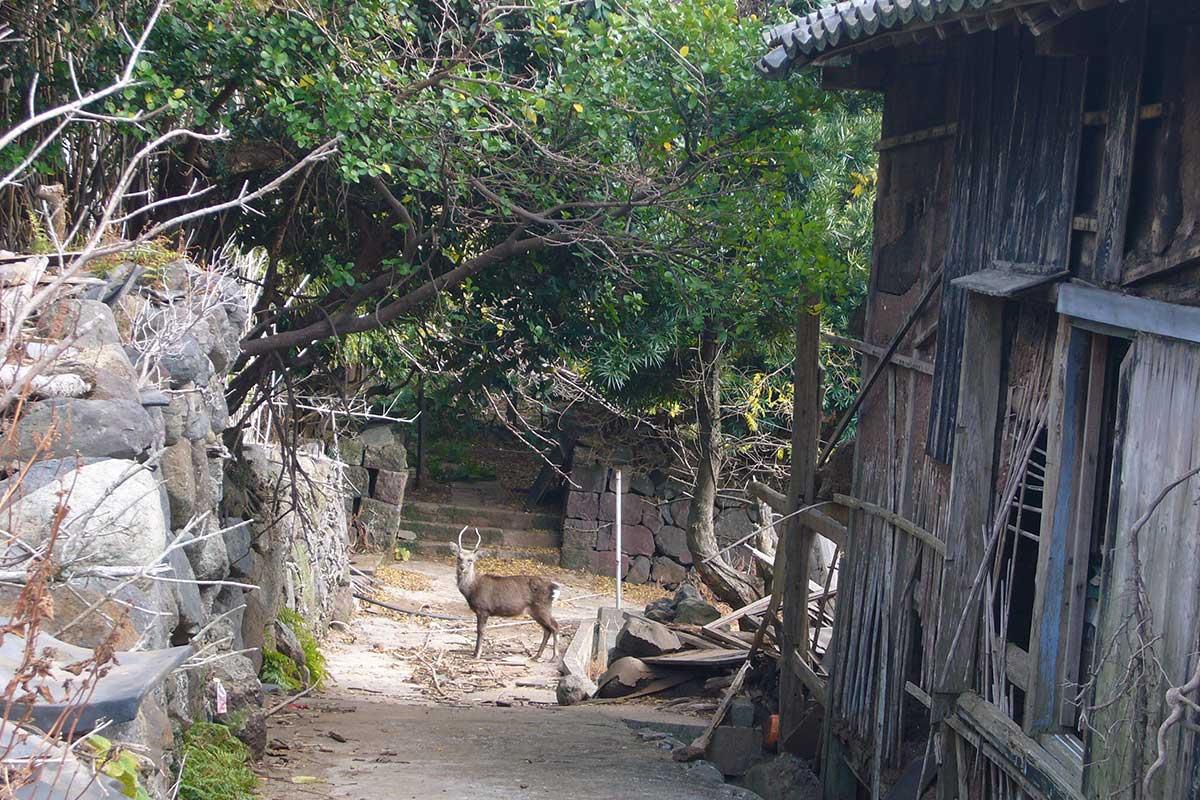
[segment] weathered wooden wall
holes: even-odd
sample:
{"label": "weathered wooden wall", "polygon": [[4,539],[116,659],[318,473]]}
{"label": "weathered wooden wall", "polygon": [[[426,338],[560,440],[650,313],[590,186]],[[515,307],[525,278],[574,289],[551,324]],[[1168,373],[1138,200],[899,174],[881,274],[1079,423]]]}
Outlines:
{"label": "weathered wooden wall", "polygon": [[[1029,32],[1013,28],[991,33],[981,33],[961,41],[962,55],[957,67],[963,76],[957,135],[951,223],[945,254],[946,280],[991,268],[997,260],[1028,265],[1035,271],[1051,272],[1066,269],[1080,135],[1086,60],[1038,56]],[[944,291],[928,438],[929,455],[948,463],[953,452],[965,307],[964,290],[951,287]]]}
{"label": "weathered wooden wall", "polygon": [[[940,559],[872,517],[855,513],[851,519],[853,542],[844,561],[840,584],[853,590],[840,594],[835,640],[826,661],[832,675],[833,729],[855,745],[849,757],[862,775],[899,766],[900,739],[906,725],[904,683],[909,678],[919,681],[907,658],[913,636],[931,637],[935,629],[915,626],[914,606],[936,608]],[[909,318],[940,268],[947,233],[954,144],[952,129],[958,93],[956,76],[940,67],[941,52],[927,51],[886,65],[885,109],[881,143],[872,277],[864,339],[884,348]],[[931,382],[929,375],[912,368],[891,366],[865,401],[858,418],[854,494],[937,530],[945,484],[944,465],[929,464],[923,448]],[[937,295],[921,312],[898,352],[930,365],[937,334]],[[864,372],[875,366],[875,358],[864,358]]]}
{"label": "weathered wooden wall", "polygon": [[[934,376],[894,365],[864,404],[859,417],[854,493],[934,532],[946,544],[947,562],[877,519],[853,513],[834,640],[828,658],[832,728],[854,743],[849,759],[861,777],[899,766],[907,679],[933,694],[977,693],[1012,717],[1021,717],[1021,704],[990,641],[1003,636],[968,590],[986,552],[982,524],[992,522],[997,494],[1009,472],[1022,469],[1006,448],[1017,415],[1045,400],[1059,320],[1045,302],[1053,293],[976,303],[977,319],[968,319],[967,295],[950,281],[996,266],[1058,274],[1169,302],[1200,305],[1200,3],[1190,0],[1131,0],[1074,18],[1040,41],[1018,24],[931,46],[893,49],[862,59],[882,77],[885,108],[866,341],[882,348],[903,325],[935,271],[945,270],[939,307],[926,310],[898,352],[924,361],[936,347]],[[1136,728],[1116,740],[1088,737],[1089,758],[1103,762],[1085,772],[1087,797],[1137,796],[1131,788],[1154,755],[1154,730],[1164,713],[1163,691],[1189,678],[1200,644],[1200,520],[1191,483],[1143,534],[1143,573],[1156,575],[1150,602],[1160,638],[1154,651],[1166,670],[1151,688],[1135,691],[1100,715],[1108,725],[1141,697],[1148,710]],[[1195,347],[1141,336],[1128,380],[1138,419],[1124,430],[1124,465],[1139,477],[1121,480],[1106,565],[1104,633],[1111,641],[1129,612],[1129,526],[1154,492],[1190,466],[1200,466],[1200,358]],[[1200,736],[1177,727],[1168,738],[1170,765],[1148,797],[1200,797]],[[1118,691],[1132,652],[1127,641],[1102,667],[1095,702],[1103,703]],[[970,784],[980,763],[999,763],[986,754],[965,777],[945,763],[941,781]],[[961,665],[951,680],[938,687],[933,675],[946,657]],[[945,641],[962,615],[967,621],[963,646],[953,653]],[[1000,365],[982,381],[968,345]],[[972,403],[966,428],[958,403],[964,395]],[[992,556],[998,577],[1007,557],[1003,548]],[[1006,792],[974,786],[981,796],[1006,796]],[[959,451],[974,454],[970,464],[957,464]]]}

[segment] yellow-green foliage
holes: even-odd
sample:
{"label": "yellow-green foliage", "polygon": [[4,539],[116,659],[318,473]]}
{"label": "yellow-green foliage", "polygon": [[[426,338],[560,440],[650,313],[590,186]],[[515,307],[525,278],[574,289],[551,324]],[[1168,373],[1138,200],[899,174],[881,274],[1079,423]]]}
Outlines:
{"label": "yellow-green foliage", "polygon": [[301,616],[293,610],[285,608],[280,612],[279,619],[295,633],[299,640],[305,655],[305,665],[308,670],[312,683],[317,686],[321,685],[326,673],[324,656],[315,637]]}
{"label": "yellow-green foliage", "polygon": [[182,800],[253,800],[258,780],[250,768],[251,757],[249,750],[226,726],[215,723],[200,722],[191,726],[184,735],[179,796]]}

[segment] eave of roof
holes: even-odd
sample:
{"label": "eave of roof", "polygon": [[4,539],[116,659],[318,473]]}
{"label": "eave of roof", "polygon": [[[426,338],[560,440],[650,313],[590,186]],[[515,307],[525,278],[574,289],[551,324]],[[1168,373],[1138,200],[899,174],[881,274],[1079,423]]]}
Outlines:
{"label": "eave of roof", "polygon": [[1003,11],[1009,18],[1014,14],[1035,31],[1045,20],[1065,17],[1080,11],[1080,4],[1095,5],[1095,0],[842,0],[765,31],[762,37],[771,50],[758,61],[758,70],[769,78],[783,78],[793,69],[824,60],[877,37],[925,28],[939,27],[958,20],[969,33],[988,26],[971,23],[980,18],[992,18]]}

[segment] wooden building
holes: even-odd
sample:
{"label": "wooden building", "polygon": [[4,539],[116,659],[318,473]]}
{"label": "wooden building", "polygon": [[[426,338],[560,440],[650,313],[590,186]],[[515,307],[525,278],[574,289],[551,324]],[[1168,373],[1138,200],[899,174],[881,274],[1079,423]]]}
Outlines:
{"label": "wooden building", "polygon": [[899,337],[896,353],[860,409],[853,490],[833,643],[822,663],[794,666],[816,680],[826,705],[822,772],[828,798],[880,795],[905,769],[923,761],[940,798],[1200,798],[1200,296],[1200,0],[848,0],[772,29],[760,69],[771,78],[815,66],[828,87],[881,92],[884,106],[866,342],[864,371]]}

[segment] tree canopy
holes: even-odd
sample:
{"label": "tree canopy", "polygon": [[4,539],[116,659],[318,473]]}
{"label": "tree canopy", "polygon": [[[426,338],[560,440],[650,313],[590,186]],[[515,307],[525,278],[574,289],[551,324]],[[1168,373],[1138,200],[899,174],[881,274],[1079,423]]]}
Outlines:
{"label": "tree canopy", "polygon": [[[772,21],[725,1],[494,4],[461,0],[307,1],[174,0],[157,19],[133,86],[107,100],[104,114],[138,121],[115,132],[99,124],[73,124],[35,159],[35,180],[65,184],[73,220],[95,215],[111,178],[103,166],[142,143],[179,127],[223,136],[217,140],[181,136],[138,180],[127,225],[134,232],[167,212],[154,201],[173,195],[195,205],[267,182],[321,143],[335,141],[337,157],[308,165],[251,215],[232,209],[190,231],[187,246],[204,254],[232,238],[270,253],[252,331],[244,340],[231,400],[237,406],[284,367],[303,375],[347,362],[382,363],[398,378],[397,341],[450,366],[466,385],[568,361],[600,387],[636,404],[669,402],[685,367],[683,355],[704,325],[715,326],[754,376],[768,374],[787,359],[781,344],[799,302],[845,310],[861,291],[873,180],[870,149],[876,126],[871,109],[826,96],[809,76],[766,82],[751,67],[762,27]],[[129,38],[155,6],[136,0],[121,5],[62,4],[53,14],[13,15],[21,41],[0,54],[14,87],[3,98],[14,119],[29,98],[42,106],[109,79],[129,52]],[[38,139],[3,151],[9,161],[31,155]],[[7,243],[15,246],[20,225],[6,224]]]}

